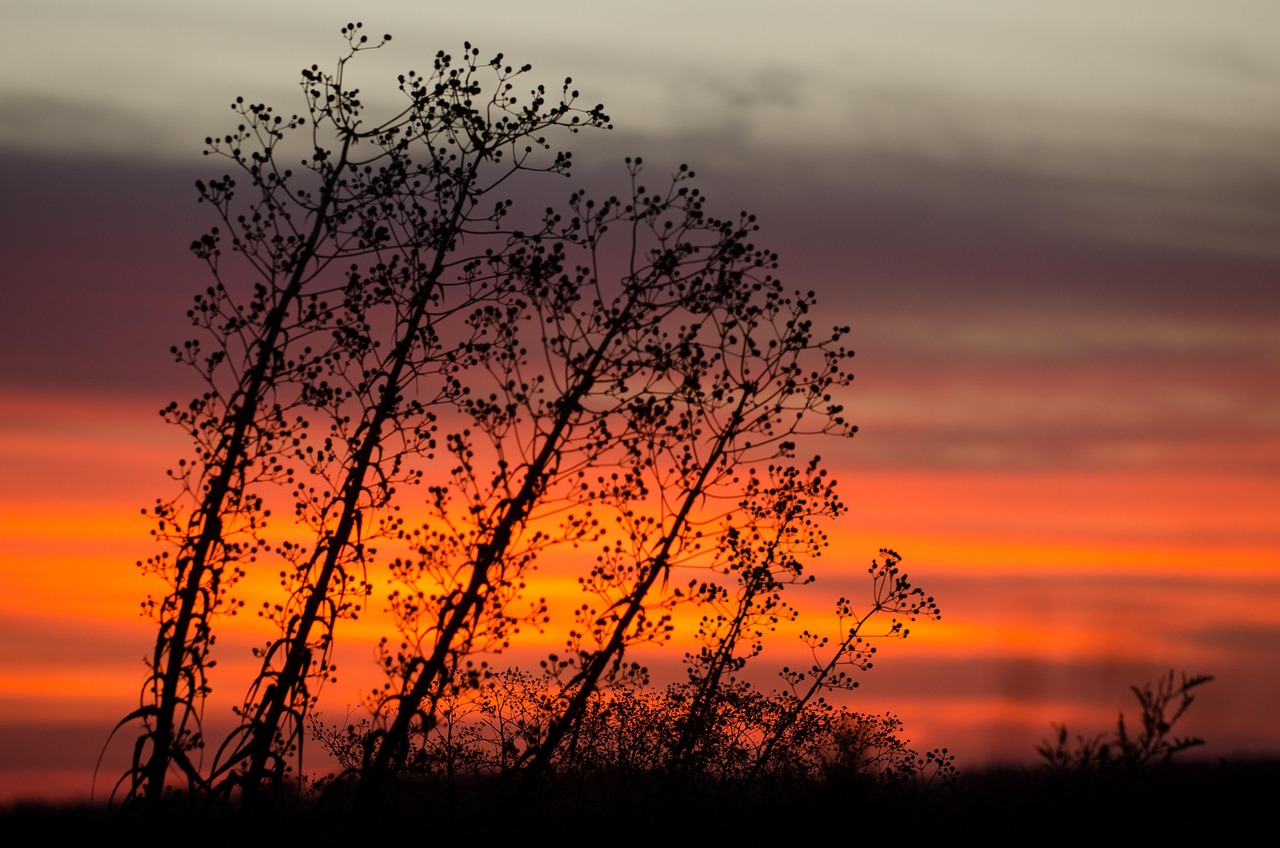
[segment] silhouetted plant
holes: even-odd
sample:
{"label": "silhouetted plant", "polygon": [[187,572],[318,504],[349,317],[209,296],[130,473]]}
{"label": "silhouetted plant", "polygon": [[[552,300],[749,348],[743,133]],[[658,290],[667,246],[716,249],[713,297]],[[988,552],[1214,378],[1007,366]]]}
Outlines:
{"label": "silhouetted plant", "polygon": [[937,748],[927,751],[922,755],[911,749],[901,735],[904,728],[901,720],[893,714],[873,715],[841,711],[830,734],[831,742],[824,750],[825,758],[824,769],[827,780],[865,779],[868,775],[883,783],[898,785],[918,783],[923,786],[936,785],[953,788],[958,784],[959,774],[954,755],[946,748]]}
{"label": "silhouetted plant", "polygon": [[[517,171],[568,172],[569,154],[550,152],[543,131],[607,125],[601,109],[578,109],[566,80],[562,100],[552,105],[539,85],[525,101],[513,94],[514,79],[529,69],[506,66],[500,55],[486,63],[469,44],[460,63],[440,52],[432,74],[400,77],[407,105],[387,122],[371,123],[344,76],[350,59],[389,40],[371,43],[356,23],[342,29],[350,47],[332,75],[313,67],[302,74],[308,114],[283,120],[265,105],[232,104],[242,122],[234,133],[208,141],[211,153],[228,157],[250,185],[243,203],[233,176],[198,184],[202,199],[216,207],[223,224],[192,245],[219,279],[189,313],[214,350],[204,355],[200,338],[174,352],[198,370],[210,388],[185,410],[173,404],[165,412],[197,442],[197,459],[178,466],[183,495],[155,508],[160,534],[180,547],[175,564],[163,553],[148,565],[173,582],[172,594],[154,607],[161,623],[145,705],[123,720],[144,722],[125,796],[159,799],[170,763],[180,766],[194,791],[281,786],[299,752],[304,716],[333,669],[330,660],[335,621],[357,614],[369,587],[363,577],[369,538],[394,532],[396,523],[378,525],[397,485],[421,477],[406,461],[435,449],[433,402],[452,402],[462,390],[457,374],[482,362],[489,344],[465,327],[467,311],[500,298],[486,272],[516,240],[500,226],[512,202],[488,196]],[[293,485],[297,520],[316,534],[315,545],[280,544],[282,599],[265,603],[262,614],[277,623],[282,635],[259,651],[263,664],[240,712],[242,724],[221,746],[210,774],[202,774],[189,754],[203,746],[198,720],[213,638],[208,618],[222,605],[225,589],[265,544],[259,536],[267,511],[250,486],[267,479]],[[222,282],[221,245],[228,238],[253,282],[246,296],[239,284]],[[310,134],[298,172],[280,162],[294,131]],[[328,417],[328,432],[319,447],[306,443],[306,427]],[[454,316],[463,331],[444,341],[437,323]],[[470,254],[459,250],[464,237],[473,240]]]}
{"label": "silhouetted plant", "polygon": [[774,631],[781,620],[793,620],[796,612],[781,599],[785,586],[813,582],[803,574],[803,559],[819,556],[827,541],[816,520],[836,516],[844,510],[825,471],[818,470],[816,457],[804,472],[792,466],[769,467],[767,484],[754,474],[748,479],[745,495],[724,539],[722,569],[737,580],[737,586],[705,581],[692,593],[697,601],[714,612],[702,617],[698,635],[700,647],[696,654],[686,654],[690,701],[679,737],[669,754],[668,767],[674,775],[686,769],[695,755],[706,726],[714,721],[720,690],[726,678],[741,671],[749,660],[761,652],[765,635]]}
{"label": "silhouetted plant", "polygon": [[[873,641],[907,637],[910,631],[905,625],[920,618],[936,620],[941,617],[935,599],[911,584],[906,573],[900,570],[901,556],[890,549],[880,549],[885,561],[873,560],[868,572],[871,578],[871,597],[865,607],[848,598],[840,598],[836,604],[839,635],[834,639],[804,631],[801,637],[813,656],[814,662],[807,672],[784,667],[780,675],[788,686],[792,700],[791,708],[782,714],[770,740],[763,746],[756,768],[757,773],[776,755],[775,748],[795,720],[814,699],[826,690],[852,690],[860,684],[852,672],[869,671],[878,648]],[[874,633],[865,632],[866,625],[885,615],[891,616],[884,630]]]}
{"label": "silhouetted plant", "polygon": [[[704,725],[698,748],[707,754],[686,765],[677,794],[669,790],[671,752],[687,722],[691,684],[681,682],[658,690],[636,679],[594,691],[577,725],[573,743],[559,746],[540,775],[548,790],[539,797],[561,809],[622,809],[681,814],[736,808],[781,789],[796,793],[804,790],[894,792],[925,787],[955,787],[959,782],[953,756],[944,749],[919,754],[902,735],[903,725],[894,714],[866,715],[818,699],[797,711],[790,693],[765,693],[740,680],[727,681],[719,691],[714,723]],[[502,818],[523,816],[525,808],[513,803],[506,778],[520,776],[520,752],[536,746],[562,708],[563,693],[553,678],[509,670],[488,676],[474,688],[462,687],[436,705],[440,718],[431,732],[422,734],[398,774],[397,797],[400,806],[428,810],[431,821],[444,816],[465,829],[472,816],[483,811],[489,825],[515,824]],[[357,762],[370,736],[368,723],[329,728],[313,720],[313,735],[343,766]],[[782,715],[792,716],[766,765],[758,764],[762,742],[773,738]]]}
{"label": "silhouetted plant", "polygon": [[559,103],[548,104],[539,86],[525,103],[512,94],[515,78],[527,71],[506,66],[501,55],[484,63],[468,44],[460,62],[439,52],[430,76],[402,75],[403,111],[382,124],[364,126],[353,90],[344,89],[342,64],[334,75],[305,71],[313,126],[334,115],[338,139],[354,138],[368,148],[342,183],[356,226],[348,242],[334,247],[352,259],[329,330],[340,341],[319,372],[299,382],[304,400],[330,420],[324,448],[297,454],[315,483],[300,483],[295,490],[297,516],[317,534],[313,550],[291,546],[281,550],[292,567],[283,581],[289,599],[275,608],[282,635],[263,651],[263,666],[242,711],[243,724],[221,747],[213,775],[225,785],[251,789],[267,781],[277,786],[301,740],[302,719],[316,698],[307,681],[321,682],[333,672],[329,663],[335,620],[358,611],[366,583],[355,575],[366,566],[367,536],[397,536],[402,521],[386,514],[398,484],[418,483],[424,472],[414,461],[432,458],[437,446],[437,405],[470,404],[463,375],[509,354],[500,317],[511,312],[508,265],[526,241],[547,233],[514,233],[502,229],[512,201],[492,194],[522,170],[567,174],[568,154],[537,155],[550,147],[540,134],[556,127],[605,126],[602,111],[577,109],[567,80]]}
{"label": "silhouetted plant", "polygon": [[1204,744],[1204,740],[1196,737],[1178,737],[1172,735],[1173,728],[1194,701],[1193,689],[1213,680],[1212,676],[1182,674],[1178,683],[1172,669],[1165,677],[1130,687],[1141,707],[1140,729],[1135,735],[1126,722],[1123,711],[1119,714],[1115,735],[1076,736],[1073,743],[1066,725],[1056,725],[1056,737],[1044,740],[1036,749],[1044,761],[1041,766],[1053,772],[1085,772],[1115,769],[1135,769],[1166,763],[1176,754]]}
{"label": "silhouetted plant", "polygon": [[[897,617],[879,634],[864,632],[874,616],[937,617],[937,606],[907,582],[892,551],[872,567],[871,607],[839,600],[840,634],[834,641],[804,634],[815,660],[810,672],[783,671],[790,691],[765,696],[735,677],[780,622],[795,617],[782,595],[826,544],[821,525],[844,510],[817,458],[795,465],[804,438],[854,435],[840,398],[851,379],[845,327],[814,328],[815,294],[789,291],[773,275],[778,257],[755,244],[755,216],[714,217],[685,165],[653,192],[641,182],[641,159],[626,159],[627,191],[598,200],[581,190],[529,217],[515,207],[506,187],[527,172],[568,175],[571,154],[553,149],[546,134],[609,125],[601,107],[578,108],[576,91],[513,93],[529,66],[516,69],[468,44],[459,59],[440,51],[429,73],[400,76],[403,109],[384,121],[371,118],[346,76],[354,56],[377,47],[351,23],[335,72],[302,71],[307,113],[283,121],[269,107],[236,101],[237,131],[208,141],[209,153],[229,158],[237,173],[198,186],[222,222],[193,246],[218,278],[190,313],[202,336],[175,352],[209,387],[187,407],[166,410],[193,437],[197,458],[179,463],[180,497],[155,507],[159,534],[179,548],[148,563],[169,582],[143,705],[120,723],[143,722],[132,767],[122,781],[124,799],[157,802],[175,765],[195,798],[267,804],[302,775],[301,760],[307,726],[344,770],[326,785],[354,793],[355,820],[366,820],[397,779],[454,793],[462,779],[507,775],[529,788],[540,778],[684,775],[709,786],[813,777],[828,767],[880,775],[946,771],[943,755],[912,759],[890,729],[827,707],[819,692],[856,686],[847,669],[870,667],[871,639],[907,635]],[[255,652],[261,666],[207,771],[198,760],[214,612],[241,605],[224,594],[250,561],[268,556],[278,565],[279,589],[257,612],[279,631]],[[337,622],[357,616],[383,578],[398,632],[379,648],[386,684],[371,698],[369,718],[332,730],[308,719],[332,677]],[[546,659],[541,677],[492,673],[488,663],[523,631],[553,623],[546,600],[525,593],[545,552],[567,545],[595,551],[563,650]],[[671,640],[681,607],[706,611],[686,683],[654,694],[632,649]],[[266,483],[287,491],[301,536],[269,545],[263,539]],[[421,491],[428,519],[414,526],[401,513],[405,492]],[[231,280],[220,251],[228,240],[245,283]],[[301,144],[301,166],[285,167],[291,144]]]}
{"label": "silhouetted plant", "polygon": [[[851,602],[842,599],[840,609],[845,629],[842,641],[809,674],[783,673],[792,689],[766,694],[744,681],[723,675],[713,687],[699,674],[659,692],[648,687],[646,672],[634,664],[618,670],[584,697],[578,676],[564,673],[574,666],[553,655],[544,665],[541,679],[516,670],[495,674],[473,670],[445,689],[432,706],[436,720],[420,724],[397,772],[401,790],[397,797],[433,786],[452,797],[460,779],[474,786],[475,778],[518,779],[515,796],[499,792],[494,802],[521,810],[537,795],[532,778],[548,782],[561,794],[633,793],[659,808],[693,797],[706,804],[770,787],[857,780],[873,787],[955,786],[959,779],[953,755],[943,748],[919,754],[900,738],[901,723],[893,716],[871,717],[835,707],[816,695],[827,688],[856,688],[846,668],[869,669],[874,639],[906,637],[904,622],[894,617],[879,634],[866,633],[866,624],[878,614],[937,617],[936,604],[908,582],[891,551],[885,560],[869,569],[872,598],[864,613],[853,614]],[[774,479],[782,485],[756,491],[748,503],[765,491],[788,521],[755,523],[753,530],[786,528],[799,518],[805,541],[778,547],[779,533],[756,536],[770,556],[808,551],[823,538],[806,520],[830,508],[831,485],[819,473],[808,479],[793,470]],[[367,734],[364,745],[375,750],[384,737],[376,732]],[[805,635],[817,659],[823,642]],[[472,771],[441,768],[445,763],[467,763]],[[766,623],[776,603],[763,605]],[[526,764],[540,756],[537,772]],[[741,565],[741,549],[730,558]],[[799,573],[794,563],[782,571]]]}
{"label": "silhouetted plant", "polygon": [[[564,707],[528,758],[530,774],[543,767],[572,736],[597,686],[626,672],[623,656],[628,646],[670,638],[670,605],[689,599],[681,589],[666,592],[670,570],[695,559],[714,559],[716,547],[703,529],[725,516],[704,508],[741,490],[740,472],[791,454],[801,433],[852,434],[831,392],[849,382],[839,327],[828,337],[816,336],[807,317],[812,295],[787,296],[769,272],[777,258],[747,241],[757,226],[749,214],[729,221],[709,216],[683,165],[665,190],[652,193],[638,182],[641,162],[629,159],[630,194],[598,203],[574,193],[565,214],[547,210],[548,234],[507,256],[512,290],[521,292],[507,312],[485,316],[506,328],[512,354],[489,359],[490,373],[471,373],[472,394],[459,405],[475,426],[447,440],[458,460],[451,485],[433,488],[440,529],[425,530],[420,559],[401,573],[407,584],[421,574],[432,588],[415,587],[400,650],[386,658],[391,680],[385,702],[395,709],[361,782],[371,787],[404,760],[411,732],[429,730],[442,688],[453,683],[483,624],[488,647],[502,648],[514,620],[505,613],[540,550],[555,540],[600,544],[597,565],[580,581],[587,594],[563,653],[551,661],[564,676]],[[486,454],[497,458],[497,472],[482,475],[475,467],[475,436],[487,438]],[[562,529],[557,537],[529,528],[540,514],[557,515]],[[465,510],[450,504],[460,494]]]}
{"label": "silhouetted plant", "polygon": [[[572,318],[573,326],[601,328],[580,341],[571,333],[570,361],[600,361],[611,368],[595,380],[607,412],[600,416],[600,437],[611,451],[596,464],[613,472],[596,477],[592,503],[597,512],[613,512],[595,567],[580,581],[586,594],[563,652],[551,660],[564,675],[568,700],[539,749],[529,755],[528,774],[533,777],[575,733],[595,690],[626,670],[625,654],[633,645],[667,642],[672,632],[672,609],[700,592],[696,579],[686,589],[669,584],[673,569],[716,560],[732,527],[734,510],[716,506],[740,499],[745,477],[770,463],[792,458],[800,434],[852,435],[832,394],[852,379],[843,367],[851,353],[839,344],[845,328],[817,334],[807,316],[813,304],[812,294],[787,295],[770,272],[777,258],[748,241],[757,226],[752,215],[724,221],[705,214],[701,192],[684,184],[692,174],[683,168],[668,191],[654,194],[633,183],[630,201],[609,200],[585,220],[583,269],[600,268],[607,227],[623,234],[614,254],[625,258],[613,295],[596,298]],[[604,284],[592,271],[587,279],[594,288]],[[590,203],[574,212],[591,213]]]}
{"label": "silhouetted plant", "polygon": [[[291,380],[314,378],[334,343],[320,330],[332,317],[319,279],[337,255],[321,246],[351,239],[352,210],[342,203],[352,148],[359,138],[345,117],[360,106],[352,96],[313,104],[310,120],[295,116],[285,119],[264,105],[231,104],[243,122],[229,135],[207,139],[207,154],[229,157],[248,180],[251,192],[246,206],[237,206],[237,182],[232,176],[197,183],[201,201],[213,206],[222,222],[192,244],[192,251],[207,263],[217,282],[196,298],[188,315],[202,336],[173,349],[177,361],[195,369],[206,390],[184,407],[173,402],[161,414],[191,436],[196,454],[169,473],[179,484],[178,496],[155,503],[156,536],[177,550],[152,556],[143,567],[171,584],[167,597],[143,605],[160,623],[141,707],[122,720],[118,728],[136,720],[142,723],[130,769],[118,785],[125,803],[146,799],[153,806],[162,799],[171,767],[176,767],[191,791],[208,787],[195,756],[205,746],[200,725],[213,641],[212,617],[227,604],[225,594],[265,546],[261,534],[267,515],[257,483],[294,479],[288,462],[305,437],[307,422],[298,412],[303,400],[286,388]],[[303,188],[277,161],[279,148],[289,134],[309,125],[316,131],[327,124],[336,128],[338,150],[315,149],[315,155],[300,166],[315,183]],[[228,238],[254,283],[248,286],[224,277],[223,246]],[[357,53],[375,47],[351,25],[343,31],[351,47],[339,67]]]}

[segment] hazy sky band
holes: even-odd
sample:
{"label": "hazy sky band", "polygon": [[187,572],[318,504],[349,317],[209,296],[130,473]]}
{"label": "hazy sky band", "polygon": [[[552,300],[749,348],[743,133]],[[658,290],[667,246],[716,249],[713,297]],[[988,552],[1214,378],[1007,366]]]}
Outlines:
{"label": "hazy sky band", "polygon": [[[1280,109],[1276,109],[1280,62],[1272,34],[1280,29],[1280,8],[1266,2],[1153,2],[1123,3],[924,2],[648,3],[640,10],[607,2],[489,3],[481,26],[467,8],[433,5],[428,26],[418,2],[382,2],[364,16],[369,29],[392,32],[398,40],[359,70],[369,103],[391,108],[395,74],[427,65],[435,49],[458,51],[464,39],[534,67],[548,84],[573,74],[589,100],[605,102],[619,126],[612,139],[587,145],[581,155],[662,150],[662,158],[697,152],[700,167],[798,181],[797,188],[912,195],[929,205],[962,203],[966,209],[1039,218],[1038,224],[1088,236],[1274,256],[1280,215]],[[8,16],[18,37],[0,61],[0,146],[43,153],[194,161],[202,136],[222,130],[231,119],[224,107],[236,93],[288,109],[302,108],[295,75],[302,66],[331,62],[334,23],[351,15],[342,3],[256,3],[65,2],[17,3]]]}

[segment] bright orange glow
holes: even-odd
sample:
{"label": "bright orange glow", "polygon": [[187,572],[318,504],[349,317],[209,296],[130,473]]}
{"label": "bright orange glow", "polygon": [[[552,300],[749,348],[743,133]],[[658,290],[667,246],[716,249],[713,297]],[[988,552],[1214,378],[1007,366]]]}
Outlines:
{"label": "bright orange glow", "polygon": [[[27,668],[8,670],[0,677],[0,690],[5,693],[6,708],[0,715],[0,720],[16,721],[29,720],[32,714],[28,708],[39,707],[40,720],[67,719],[79,720],[83,714],[84,700],[125,701],[119,696],[128,694],[120,690],[120,679],[134,670],[120,666],[86,670],[70,677],[61,669]],[[22,704],[24,708],[16,711],[10,706],[15,702]]]}
{"label": "bright orange glow", "polygon": [[[947,746],[973,764],[997,757],[1028,760],[1055,720],[1086,732],[1106,729],[1129,698],[1127,684],[1174,666],[1223,676],[1221,702],[1210,688],[1203,697],[1205,718],[1231,713],[1231,733],[1204,731],[1227,749],[1261,737],[1279,745],[1265,715],[1227,699],[1225,692],[1259,685],[1245,675],[1258,639],[1280,630],[1280,481],[1241,474],[972,472],[866,469],[836,462],[832,467],[850,511],[828,529],[830,547],[806,568],[818,581],[789,593],[800,621],[782,624],[748,676],[766,686],[777,685],[776,668],[813,661],[795,637],[800,629],[835,635],[834,597],[868,598],[866,568],[882,546],[897,549],[913,582],[938,599],[942,621],[913,623],[908,641],[884,641],[861,690],[837,698],[858,709],[896,712],[916,745]],[[7,566],[0,610],[14,624],[0,659],[0,721],[83,721],[89,710],[105,735],[121,714],[136,705],[153,630],[137,613],[144,595],[164,591],[159,578],[143,576],[133,563],[158,551],[139,507],[168,492],[162,470],[177,452],[157,424],[139,422],[121,405],[100,410],[113,426],[64,434],[39,424],[67,410],[22,404],[28,425],[0,433],[0,454],[24,476],[44,466],[32,498],[12,488],[0,495],[0,554]],[[273,637],[272,627],[255,614],[257,602],[276,593],[278,568],[266,557],[234,591],[248,603],[241,615],[220,621],[210,720],[224,721],[257,667],[249,649]],[[374,567],[375,592],[359,619],[338,624],[339,683],[324,685],[321,710],[332,718],[357,707],[383,680],[374,662],[377,639],[395,632],[385,608],[387,588]],[[556,620],[543,632],[524,627],[518,649],[490,660],[497,666],[528,664],[563,648],[565,621],[582,598],[576,577],[595,557],[586,546],[546,551],[529,581],[528,597],[545,597]],[[640,651],[659,683],[677,679],[700,610],[679,610],[677,637],[664,651]],[[1033,699],[1024,692],[1019,674],[994,670],[1034,662],[1046,688]],[[1108,675],[1086,691],[1073,691],[1049,681],[1098,674]],[[707,575],[695,567],[672,571],[673,587]],[[276,537],[297,535],[281,520],[268,529]],[[379,557],[402,555],[394,543],[382,542]]]}

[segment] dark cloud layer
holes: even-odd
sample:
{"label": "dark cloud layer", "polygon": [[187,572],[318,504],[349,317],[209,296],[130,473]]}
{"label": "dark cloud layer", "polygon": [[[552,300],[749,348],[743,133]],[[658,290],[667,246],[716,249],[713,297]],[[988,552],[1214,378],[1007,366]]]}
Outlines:
{"label": "dark cloud layer", "polygon": [[[1158,244],[1060,226],[1036,178],[899,167],[877,174],[854,161],[811,164],[753,154],[722,159],[698,175],[714,213],[756,212],[761,224],[759,241],[780,253],[779,275],[791,286],[818,290],[823,319],[852,325],[858,373],[859,422],[879,435],[879,453],[863,454],[873,464],[928,466],[1099,467],[1127,458],[1144,465],[1172,467],[1224,462],[1219,445],[1234,444],[1240,456],[1270,468],[1280,461],[1266,443],[1280,422],[1280,410],[1266,388],[1280,376],[1280,258],[1196,242]],[[42,157],[13,153],[0,166],[0,213],[7,266],[6,309],[0,312],[0,383],[14,389],[140,395],[162,403],[193,386],[188,375],[169,361],[167,349],[188,335],[184,314],[192,295],[209,283],[208,271],[186,251],[191,239],[213,223],[210,210],[195,203],[194,179],[220,172],[215,159],[194,167],[135,159]],[[560,203],[576,186],[607,194],[625,188],[619,141],[604,133],[572,138],[584,161],[573,180],[531,179],[517,197],[527,210]],[[659,185],[697,141],[650,137],[646,181]],[[945,399],[943,415],[929,409]]]}
{"label": "dark cloud layer", "polygon": [[194,174],[169,167],[114,160],[92,161],[13,155],[0,164],[0,180],[7,188],[0,196],[0,228],[6,262],[4,295],[7,307],[0,312],[0,379],[6,387],[50,392],[149,393],[153,388],[170,389],[180,382],[168,362],[167,348],[186,337],[185,313],[195,292],[207,284],[207,272],[187,251],[187,245],[210,223],[195,202]]}

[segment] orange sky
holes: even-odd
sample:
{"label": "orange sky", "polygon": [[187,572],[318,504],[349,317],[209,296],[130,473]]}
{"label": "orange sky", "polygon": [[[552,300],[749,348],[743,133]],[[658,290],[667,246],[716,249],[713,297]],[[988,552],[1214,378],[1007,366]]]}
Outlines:
{"label": "orange sky", "polygon": [[[819,582],[793,594],[805,626],[824,625],[834,595],[865,593],[864,568],[879,547],[891,545],[903,555],[908,573],[941,603],[942,621],[918,624],[907,642],[887,645],[850,704],[866,709],[895,711],[919,745],[946,745],[970,766],[1001,758],[1027,762],[1054,720],[1083,731],[1105,729],[1128,702],[1127,684],[1174,667],[1219,675],[1187,720],[1188,728],[1212,740],[1211,753],[1280,748],[1280,736],[1266,705],[1280,690],[1266,664],[1279,647],[1270,635],[1280,631],[1280,542],[1272,517],[1280,503],[1280,482],[1266,475],[860,469],[854,463],[835,468],[851,511],[831,532],[831,550],[811,567]],[[134,704],[151,629],[135,612],[150,584],[130,564],[151,551],[139,505],[163,488],[163,466],[181,445],[148,410],[126,403],[69,404],[47,398],[9,395],[5,401],[23,423],[0,432],[0,456],[8,479],[24,481],[0,500],[0,555],[6,564],[6,591],[0,601],[5,638],[0,656],[0,729],[8,728],[12,769],[0,769],[0,794],[30,792],[34,771],[51,791],[83,789],[86,774],[112,721]],[[377,683],[372,649],[387,623],[376,616],[339,626],[341,682],[325,690],[324,712],[341,716]],[[211,713],[216,727],[254,669],[247,647],[270,634],[251,618],[223,621]],[[751,673],[766,686],[779,666],[798,657],[796,644],[779,635]],[[659,680],[678,676],[678,649],[648,658]],[[550,633],[514,656],[530,663],[560,640]],[[60,748],[52,767],[23,747],[22,739]],[[537,590],[555,597],[555,564]],[[127,746],[119,740],[108,751],[117,768]]]}

